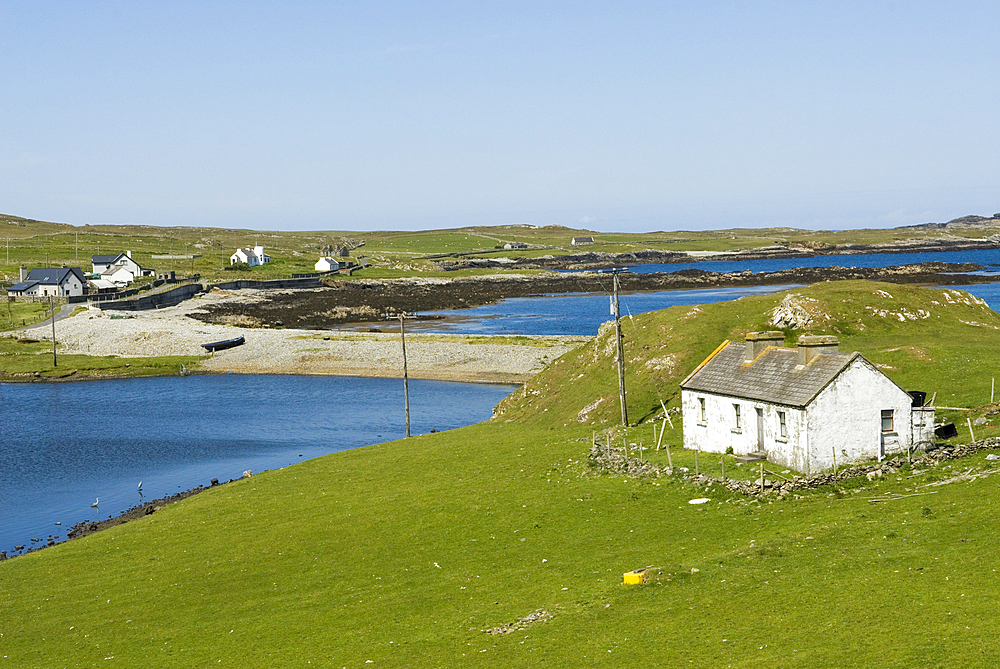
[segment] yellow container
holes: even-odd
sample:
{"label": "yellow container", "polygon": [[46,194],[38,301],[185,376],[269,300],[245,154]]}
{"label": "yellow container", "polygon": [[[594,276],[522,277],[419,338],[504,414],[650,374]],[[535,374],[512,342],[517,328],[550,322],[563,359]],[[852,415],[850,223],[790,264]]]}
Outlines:
{"label": "yellow container", "polygon": [[646,568],[643,568],[624,573],[624,584],[643,584],[647,579],[648,570]]}

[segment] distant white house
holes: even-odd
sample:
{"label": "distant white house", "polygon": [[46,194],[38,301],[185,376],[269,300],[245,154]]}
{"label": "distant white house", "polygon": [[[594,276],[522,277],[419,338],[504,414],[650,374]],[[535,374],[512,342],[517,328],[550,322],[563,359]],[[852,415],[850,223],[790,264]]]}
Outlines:
{"label": "distant white house", "polygon": [[756,455],[775,464],[808,474],[829,470],[832,466],[879,458],[934,443],[934,408],[924,406],[858,353],[839,353],[836,336],[800,336],[797,349],[785,348],[783,332],[748,333],[745,342],[725,342],[681,382],[684,447],[721,454],[730,451],[739,456]]}
{"label": "distant white house", "polygon": [[110,255],[92,255],[93,274],[99,275],[113,274],[119,270],[124,269],[131,273],[132,277],[141,276],[152,276],[156,273],[154,270],[141,267],[131,256],[131,251],[126,251],[122,253]]}
{"label": "distant white house", "polygon": [[340,266],[338,261],[331,257],[320,257],[318,261],[315,264],[315,270],[322,272],[339,270]]}
{"label": "distant white house", "polygon": [[235,253],[231,256],[231,265],[240,262],[245,263],[252,267],[261,265],[271,261],[271,257],[265,253],[262,246],[256,246],[252,248],[238,248]]}
{"label": "distant white house", "polygon": [[100,275],[100,278],[117,286],[127,286],[135,280],[136,274],[130,268],[124,267],[112,267]]}
{"label": "distant white house", "polygon": [[571,244],[575,246],[582,245],[587,245],[595,243],[593,237],[575,237],[571,239]]}
{"label": "distant white house", "polygon": [[21,267],[20,282],[8,288],[8,296],[77,296],[87,294],[89,289],[84,274],[80,268],[69,268],[64,266],[60,268],[36,268],[28,272],[26,267]]}
{"label": "distant white house", "polygon": [[504,245],[504,250],[510,250],[527,249],[528,245],[522,242],[509,242]]}

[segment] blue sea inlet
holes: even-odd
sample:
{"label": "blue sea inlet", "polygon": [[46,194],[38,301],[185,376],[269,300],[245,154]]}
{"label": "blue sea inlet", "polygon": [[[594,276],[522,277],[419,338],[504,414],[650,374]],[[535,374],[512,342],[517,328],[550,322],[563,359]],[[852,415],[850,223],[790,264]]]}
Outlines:
{"label": "blue sea inlet", "polygon": [[[595,335],[599,326],[611,318],[608,293],[563,293],[504,300],[498,303],[466,309],[429,312],[420,314],[443,317],[438,321],[414,321],[406,327],[414,331],[441,331],[466,334],[540,335],[551,334],[587,336]],[[769,272],[800,267],[884,267],[934,261],[953,263],[977,263],[983,266],[982,274],[994,275],[1000,273],[1000,249],[922,253],[827,255],[808,258],[791,258],[727,261],[704,260],[698,262],[642,265],[630,266],[629,271],[637,273],[660,272],[670,273],[686,269],[697,269],[716,272]],[[751,286],[639,292],[628,291],[628,274],[622,276],[621,315],[628,316],[678,305],[691,305],[733,300],[745,296],[773,293],[798,287],[794,285]],[[954,287],[984,298],[995,311],[1000,305],[1000,283]],[[348,327],[344,329],[367,329],[370,325]],[[612,282],[608,276],[608,291]]]}
{"label": "blue sea inlet", "polygon": [[[42,546],[50,534],[63,540],[75,522],[106,519],[142,502],[210,483],[211,479],[239,478],[245,469],[256,472],[278,468],[337,451],[403,438],[406,432],[402,380],[311,376],[261,376],[221,375],[42,384],[0,384],[0,549],[12,554],[15,545]],[[458,428],[490,418],[494,406],[516,386],[410,380],[411,434]],[[137,489],[141,480],[144,499]],[[99,498],[98,509],[90,507]]]}

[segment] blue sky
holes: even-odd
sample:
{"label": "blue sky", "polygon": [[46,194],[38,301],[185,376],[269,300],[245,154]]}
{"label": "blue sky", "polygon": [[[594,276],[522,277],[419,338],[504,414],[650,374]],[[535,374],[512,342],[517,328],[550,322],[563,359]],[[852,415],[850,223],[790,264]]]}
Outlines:
{"label": "blue sky", "polygon": [[995,44],[1000,2],[379,2],[0,2],[0,212],[76,224],[204,225],[265,229],[409,229],[523,223],[634,231],[771,226],[819,228],[890,227],[1000,211],[1000,61]]}

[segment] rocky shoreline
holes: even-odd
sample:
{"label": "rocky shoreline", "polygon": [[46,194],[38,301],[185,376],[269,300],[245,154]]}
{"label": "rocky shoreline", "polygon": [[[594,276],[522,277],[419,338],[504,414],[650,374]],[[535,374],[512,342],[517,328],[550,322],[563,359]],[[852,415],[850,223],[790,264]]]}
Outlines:
{"label": "rocky shoreline", "polygon": [[61,541],[50,535],[45,543],[38,542],[38,546],[19,546],[23,550],[15,551],[15,555],[8,555],[6,551],[0,551],[0,560],[8,559],[33,552],[120,525],[141,518],[151,515],[166,506],[188,498],[212,488],[234,482],[234,478],[220,483],[217,479],[213,479],[209,487],[201,485],[191,489],[136,505],[114,516],[98,521],[84,520],[73,525],[66,535],[65,539]]}
{"label": "rocky shoreline", "polygon": [[[424,312],[467,308],[496,303],[502,299],[560,293],[608,292],[610,277],[596,272],[548,273],[537,274],[504,274],[447,278],[435,277],[414,277],[380,280],[358,279],[354,280],[326,279],[324,288],[302,291],[277,291],[257,301],[218,301],[190,315],[204,322],[262,328],[324,329],[339,324],[384,322],[387,314]],[[816,283],[822,281],[861,279],[894,283],[912,283],[932,285],[964,285],[995,282],[997,277],[969,274],[984,268],[974,263],[927,262],[893,267],[830,267],[800,268],[758,273],[749,271],[723,273],[694,269],[660,273],[628,273],[621,277],[622,291],[687,290],[709,288]]]}
{"label": "rocky shoreline", "polygon": [[[786,246],[778,245],[754,248],[742,251],[713,253],[700,259],[731,261],[743,261],[767,259],[804,258],[826,255],[848,255],[960,251],[994,249],[1000,247],[1000,237],[995,235],[984,239],[973,239],[958,237],[897,241],[881,244],[838,244],[812,243]],[[436,264],[443,270],[451,271],[463,269],[550,269],[577,270],[598,269],[621,265],[687,263],[699,259],[684,251],[668,251],[649,248],[626,253],[607,253],[596,251],[557,256],[550,255],[534,258],[505,258],[461,257],[436,260]]]}

